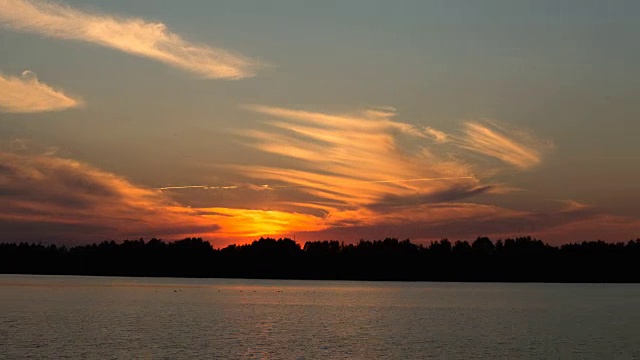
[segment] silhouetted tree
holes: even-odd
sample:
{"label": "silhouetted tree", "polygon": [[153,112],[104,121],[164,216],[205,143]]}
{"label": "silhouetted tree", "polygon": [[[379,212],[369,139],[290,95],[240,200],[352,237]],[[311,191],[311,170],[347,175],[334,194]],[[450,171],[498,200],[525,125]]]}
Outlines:
{"label": "silhouetted tree", "polygon": [[347,244],[336,241],[321,241],[307,242],[302,246],[290,239],[261,238],[247,245],[231,245],[221,249],[215,249],[201,238],[191,238],[170,242],[154,238],[145,243],[144,239],[126,240],[120,243],[110,241],[68,248],[63,246],[21,243],[0,243],[0,273],[148,276],[280,278],[319,279],[391,280],[472,281],[618,282],[640,282],[640,239],[616,243],[597,241],[566,244],[556,248],[531,237],[510,238],[493,243],[488,237],[479,237],[470,244],[466,241],[457,241],[453,244],[447,239],[433,242],[428,246],[416,245],[407,240],[391,238]]}

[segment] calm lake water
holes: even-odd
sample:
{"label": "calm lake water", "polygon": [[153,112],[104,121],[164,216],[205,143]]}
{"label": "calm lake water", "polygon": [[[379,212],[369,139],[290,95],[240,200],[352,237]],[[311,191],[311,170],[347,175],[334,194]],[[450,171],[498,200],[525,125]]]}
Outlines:
{"label": "calm lake water", "polygon": [[317,281],[283,281],[215,279],[134,278],[0,275],[0,359],[40,358],[107,359],[188,359],[192,358],[347,359],[640,359],[640,285],[410,283]]}

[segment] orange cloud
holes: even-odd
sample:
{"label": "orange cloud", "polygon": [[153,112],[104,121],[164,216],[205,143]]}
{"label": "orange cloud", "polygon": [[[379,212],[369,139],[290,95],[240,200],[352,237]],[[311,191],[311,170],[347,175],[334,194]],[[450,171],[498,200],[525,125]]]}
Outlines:
{"label": "orange cloud", "polygon": [[333,115],[272,107],[254,106],[251,110],[276,118],[265,121],[271,128],[265,131],[247,131],[242,134],[249,139],[249,145],[262,151],[301,162],[297,168],[260,166],[248,166],[237,169],[254,179],[264,182],[284,183],[300,187],[301,191],[333,204],[336,208],[351,208],[371,205],[389,196],[423,196],[449,190],[453,187],[475,188],[478,183],[470,168],[463,163],[450,159],[440,159],[422,146],[415,147],[411,152],[402,150],[398,140],[401,136],[422,140],[428,136],[422,128],[391,120],[394,113],[390,111],[368,111],[353,115]]}
{"label": "orange cloud", "polygon": [[214,232],[220,227],[192,209],[176,203],[159,192],[137,186],[121,177],[73,160],[41,155],[18,155],[4,152],[0,154],[0,234],[4,240],[12,239],[75,240],[119,239],[123,237],[158,236],[206,235]]}
{"label": "orange cloud", "polygon": [[261,65],[257,62],[221,49],[199,44],[191,43],[169,30],[165,24],[157,22],[151,22],[138,18],[131,18],[84,12],[65,5],[50,2],[26,0],[0,0],[0,25],[13,30],[34,33],[54,38],[84,41],[119,50],[131,54],[156,60],[177,68],[197,74],[205,78],[215,78],[238,79],[255,75],[256,68]]}
{"label": "orange cloud", "polygon": [[82,105],[82,101],[65,94],[60,90],[57,90],[46,84],[39,81],[33,72],[27,70],[23,72],[21,77],[4,76],[0,73],[0,111],[15,113],[31,113],[62,110],[77,107]]}
{"label": "orange cloud", "polygon": [[463,148],[492,157],[496,158],[510,164],[523,169],[528,169],[540,164],[542,157],[540,149],[546,147],[542,143],[536,140],[531,136],[522,132],[511,131],[509,134],[504,127],[499,126],[494,122],[481,123],[477,122],[466,122],[464,130],[465,137],[459,138],[458,145]]}
{"label": "orange cloud", "polygon": [[424,132],[434,138],[435,141],[439,143],[444,143],[448,141],[449,139],[449,135],[444,132],[438,130],[430,127],[426,127]]}

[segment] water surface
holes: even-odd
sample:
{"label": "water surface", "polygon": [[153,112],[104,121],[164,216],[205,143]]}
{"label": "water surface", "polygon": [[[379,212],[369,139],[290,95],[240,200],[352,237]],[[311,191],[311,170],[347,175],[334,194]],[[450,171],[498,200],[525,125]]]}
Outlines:
{"label": "water surface", "polygon": [[0,359],[42,358],[105,359],[248,358],[281,359],[370,359],[374,358],[397,359],[640,359],[640,285],[617,284],[500,284],[250,280],[0,275]]}

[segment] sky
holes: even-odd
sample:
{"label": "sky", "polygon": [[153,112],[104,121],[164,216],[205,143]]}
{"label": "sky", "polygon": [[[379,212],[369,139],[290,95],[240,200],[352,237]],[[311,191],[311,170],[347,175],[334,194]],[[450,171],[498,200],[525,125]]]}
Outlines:
{"label": "sky", "polygon": [[180,1],[0,0],[0,240],[79,244],[100,241],[158,237],[169,240],[197,235],[217,246],[248,242],[262,236],[351,242],[392,237],[424,243],[443,238],[472,240],[481,235],[496,239],[530,234],[553,244],[587,240],[624,241],[640,237],[640,42],[639,1],[607,1],[377,1],[369,0],[319,1]]}

